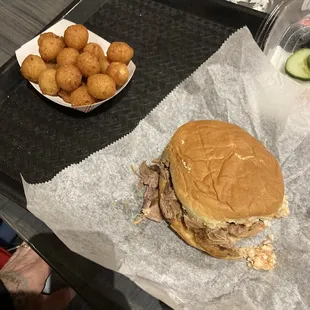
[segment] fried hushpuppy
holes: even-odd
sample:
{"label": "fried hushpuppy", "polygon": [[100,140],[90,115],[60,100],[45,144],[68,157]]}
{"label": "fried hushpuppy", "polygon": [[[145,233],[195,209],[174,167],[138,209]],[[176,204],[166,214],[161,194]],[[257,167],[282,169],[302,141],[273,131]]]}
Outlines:
{"label": "fried hushpuppy", "polygon": [[100,72],[100,64],[98,59],[95,55],[88,52],[84,52],[78,56],[77,60],[76,65],[83,75],[83,76],[88,77],[92,75],[96,74]]}
{"label": "fried hushpuppy", "polygon": [[40,75],[47,67],[44,61],[40,57],[36,55],[30,54],[24,60],[21,66],[21,70],[20,70],[25,79],[26,79],[32,82],[37,83]]}
{"label": "fried hushpuppy", "polygon": [[87,28],[84,25],[78,24],[70,26],[65,30],[64,36],[64,39],[67,46],[68,47],[74,48],[78,50],[80,50],[84,48],[88,41],[89,36]]}
{"label": "fried hushpuppy", "polygon": [[115,94],[116,90],[116,85],[113,79],[107,75],[105,74],[97,74],[90,76],[87,81],[87,87],[88,91],[94,98],[102,100],[112,97]]}
{"label": "fried hushpuppy", "polygon": [[55,61],[57,56],[64,47],[64,43],[62,39],[59,37],[55,37],[49,36],[44,39],[39,47],[39,52],[43,60],[48,62]]}
{"label": "fried hushpuppy", "polygon": [[100,71],[101,73],[105,74],[108,67],[109,67],[110,63],[105,55],[104,57],[100,58],[99,57]]}
{"label": "fried hushpuppy", "polygon": [[127,65],[133,57],[134,56],[134,52],[133,48],[128,45],[127,43],[123,42],[112,42],[108,49],[107,54],[108,60],[111,62],[121,62],[126,64]]}
{"label": "fried hushpuppy", "polygon": [[56,69],[50,68],[51,69],[47,69],[42,72],[39,77],[39,85],[41,90],[43,94],[53,96],[57,95],[60,89],[56,81]]}
{"label": "fried hushpuppy", "polygon": [[38,43],[39,47],[40,46],[45,38],[50,37],[59,38],[57,37],[60,37],[55,34],[51,32],[47,32],[42,34],[39,36]]}
{"label": "fried hushpuppy", "polygon": [[127,67],[124,63],[116,62],[112,62],[107,69],[106,74],[110,76],[115,82],[118,87],[120,87],[124,85],[127,81],[129,77],[129,71]]}
{"label": "fried hushpuppy", "polygon": [[57,56],[56,60],[58,65],[76,64],[77,59],[79,55],[79,51],[73,48],[64,48]]}
{"label": "fried hushpuppy", "polygon": [[70,97],[72,106],[79,106],[90,105],[96,102],[96,99],[91,95],[89,93],[86,86],[84,85],[81,86],[72,92]]}
{"label": "fried hushpuppy", "polygon": [[85,47],[83,48],[83,52],[88,52],[95,55],[98,59],[104,57],[105,55],[103,50],[99,44],[90,42],[92,43],[87,43]]}
{"label": "fried hushpuppy", "polygon": [[61,66],[57,69],[56,76],[56,81],[59,87],[68,92],[70,92],[76,89],[81,85],[82,79],[82,75],[78,68],[76,66],[72,65],[63,65],[65,66]]}

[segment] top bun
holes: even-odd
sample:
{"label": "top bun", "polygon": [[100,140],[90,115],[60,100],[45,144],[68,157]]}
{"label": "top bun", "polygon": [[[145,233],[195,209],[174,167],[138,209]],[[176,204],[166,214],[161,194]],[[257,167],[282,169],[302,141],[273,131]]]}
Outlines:
{"label": "top bun", "polygon": [[190,216],[204,222],[207,226],[214,227],[220,226],[225,222],[246,223],[257,219],[272,218],[280,208],[284,198],[284,187],[283,178],[280,167],[275,157],[266,149],[264,145],[238,126],[223,121],[193,121],[182,126],[175,132],[163,156],[170,162],[170,169],[174,190],[183,207]]}

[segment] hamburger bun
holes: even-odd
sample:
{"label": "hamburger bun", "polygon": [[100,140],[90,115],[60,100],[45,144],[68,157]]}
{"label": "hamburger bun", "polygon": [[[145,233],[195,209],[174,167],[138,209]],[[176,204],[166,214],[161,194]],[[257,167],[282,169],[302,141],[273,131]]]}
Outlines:
{"label": "hamburger bun", "polygon": [[169,161],[169,167],[174,190],[184,209],[193,218],[203,222],[209,227],[221,227],[223,223],[246,223],[254,220],[274,217],[280,208],[284,198],[284,184],[281,169],[275,157],[268,151],[264,145],[248,133],[236,125],[220,121],[203,120],[190,122],[182,126],[175,132],[164,153],[164,158]]}

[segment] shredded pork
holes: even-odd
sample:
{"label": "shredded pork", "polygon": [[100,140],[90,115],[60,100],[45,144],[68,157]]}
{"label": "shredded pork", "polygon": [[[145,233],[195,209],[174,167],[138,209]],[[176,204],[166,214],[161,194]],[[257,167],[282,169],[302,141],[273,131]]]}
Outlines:
{"label": "shredded pork", "polygon": [[139,169],[139,173],[141,185],[145,186],[144,201],[143,205],[142,210],[143,215],[147,218],[154,221],[159,222],[163,219],[159,205],[159,193],[158,189],[159,183],[159,167],[156,165],[147,166],[145,161],[141,163]]}

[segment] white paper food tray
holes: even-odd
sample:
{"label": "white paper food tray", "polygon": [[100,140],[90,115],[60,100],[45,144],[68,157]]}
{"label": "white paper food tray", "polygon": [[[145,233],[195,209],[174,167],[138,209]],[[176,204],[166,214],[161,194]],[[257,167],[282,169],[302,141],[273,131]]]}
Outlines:
{"label": "white paper food tray", "polygon": [[[116,92],[114,96],[109,98],[105,100],[99,101],[94,104],[90,105],[74,107],[70,104],[65,102],[63,99],[58,96],[51,96],[42,94],[39,85],[32,82],[30,82],[35,89],[45,97],[54,102],[58,104],[66,107],[75,109],[86,113],[96,108],[102,104],[108,101],[119,93],[124,89],[131,79],[135,71],[136,67],[134,63],[131,60],[128,66],[129,74],[129,78],[127,82],[120,88]],[[39,50],[38,41],[39,35],[34,38],[23,45],[17,50],[15,52],[18,62],[20,66],[26,57],[30,54],[39,55]],[[67,27],[76,24],[66,19],[63,19],[58,22],[43,32],[52,32],[59,36],[63,36]],[[88,42],[98,43],[102,48],[106,55],[110,43],[102,38],[96,34],[88,30],[89,34],[89,38]],[[117,41],[117,38],[114,39]]]}

